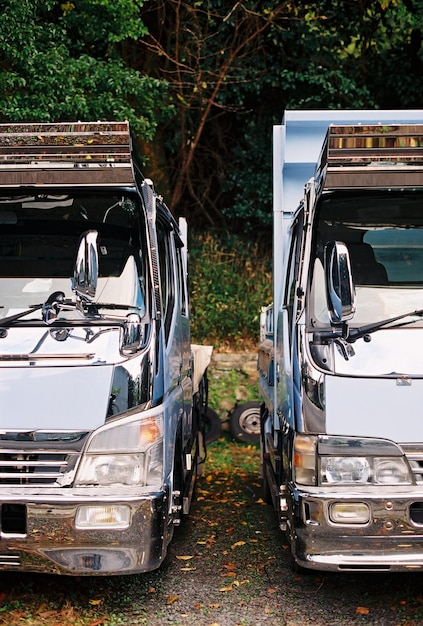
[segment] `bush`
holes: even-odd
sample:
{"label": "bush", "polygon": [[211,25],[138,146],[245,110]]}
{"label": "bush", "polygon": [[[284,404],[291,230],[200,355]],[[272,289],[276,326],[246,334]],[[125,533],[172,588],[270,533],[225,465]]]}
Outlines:
{"label": "bush", "polygon": [[191,233],[189,256],[189,271],[191,298],[191,329],[193,342],[212,344],[216,350],[246,351],[255,349],[259,339],[259,321],[261,307],[271,302],[272,294],[271,265],[272,261],[271,244],[262,251],[263,246],[237,235],[224,234],[216,233]]}

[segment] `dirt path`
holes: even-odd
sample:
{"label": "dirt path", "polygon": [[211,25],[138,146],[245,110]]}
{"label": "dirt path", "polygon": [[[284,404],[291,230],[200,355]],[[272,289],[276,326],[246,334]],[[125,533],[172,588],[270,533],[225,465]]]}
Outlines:
{"label": "dirt path", "polygon": [[196,501],[189,517],[175,535],[168,557],[160,570],[144,575],[102,578],[69,578],[4,572],[0,574],[0,624],[112,626],[143,624],[154,626],[297,626],[311,624],[319,626],[360,624],[405,625],[423,624],[423,576],[419,574],[383,575],[313,574],[297,576],[289,568],[284,536],[278,529],[272,510],[261,502],[258,474],[258,449],[222,440],[211,446],[205,471],[198,484]]}

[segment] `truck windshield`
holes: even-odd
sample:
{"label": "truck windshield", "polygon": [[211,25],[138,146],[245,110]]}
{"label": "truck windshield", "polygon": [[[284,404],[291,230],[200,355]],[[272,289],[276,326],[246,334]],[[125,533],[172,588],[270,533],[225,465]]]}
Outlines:
{"label": "truck windshield", "polygon": [[[73,298],[72,279],[80,235],[89,230],[98,230],[99,277],[95,301],[136,307],[141,315],[145,314],[146,255],[145,233],[137,196],[127,193],[94,191],[79,193],[50,192],[0,196],[0,320],[44,302],[54,291],[62,291],[66,298]],[[38,311],[29,315],[27,319],[41,319]]]}
{"label": "truck windshield", "polygon": [[353,193],[330,193],[323,195],[316,216],[311,278],[311,319],[317,323],[329,323],[326,305],[323,268],[323,250],[327,242],[335,240],[344,242],[349,250],[353,278],[356,289],[356,313],[350,325],[374,322],[405,313],[423,307],[423,192],[418,190]]}

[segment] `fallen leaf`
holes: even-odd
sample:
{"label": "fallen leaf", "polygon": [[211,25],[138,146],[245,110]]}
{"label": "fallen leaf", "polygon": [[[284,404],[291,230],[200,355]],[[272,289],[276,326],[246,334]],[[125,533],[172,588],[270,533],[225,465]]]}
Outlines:
{"label": "fallen leaf", "polygon": [[152,586],[150,586],[148,590],[149,593],[154,593],[156,592],[156,588]]}
{"label": "fallen leaf", "polygon": [[179,599],[179,595],[175,594],[169,594],[167,598],[166,603],[167,605],[171,605],[172,604]]}
{"label": "fallen leaf", "polygon": [[221,605],[218,603],[211,603],[213,604],[208,604],[208,607],[211,608],[217,609],[220,608]]}
{"label": "fallen leaf", "polygon": [[195,557],[187,555],[177,555],[176,558],[177,559],[185,561],[187,561]]}
{"label": "fallen leaf", "polygon": [[102,600],[100,599],[93,599],[89,600],[89,603],[94,606],[100,605],[102,602]]}
{"label": "fallen leaf", "polygon": [[356,614],[365,615],[367,615],[369,613],[369,609],[364,607],[357,607],[356,610]]}
{"label": "fallen leaf", "polygon": [[268,593],[273,594],[277,592],[277,590],[273,588],[269,588],[267,591]]}
{"label": "fallen leaf", "polygon": [[231,548],[234,549],[238,547],[246,544],[246,542],[244,541],[239,541],[232,544]]}
{"label": "fallen leaf", "polygon": [[194,567],[183,567],[179,570],[182,571],[194,571],[198,568]]}

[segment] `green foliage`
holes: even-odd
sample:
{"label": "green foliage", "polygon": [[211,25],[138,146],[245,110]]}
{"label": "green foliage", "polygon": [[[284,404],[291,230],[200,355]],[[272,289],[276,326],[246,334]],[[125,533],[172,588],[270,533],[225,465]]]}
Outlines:
{"label": "green foliage", "polygon": [[191,325],[193,342],[213,344],[216,349],[255,350],[259,339],[259,320],[261,307],[272,301],[271,256],[271,242],[263,252],[257,243],[253,243],[245,237],[213,233],[191,236],[190,251]]}
{"label": "green foliage", "polygon": [[265,0],[195,0],[15,0],[0,0],[0,121],[60,121],[76,119],[128,119],[139,139],[151,142],[145,150],[153,169],[159,170],[170,208],[200,226],[264,234],[272,217],[272,124],[279,123],[286,108],[419,108],[423,106],[423,0],[319,0],[302,2]]}
{"label": "green foliage", "polygon": [[139,43],[145,46],[145,64],[155,68],[156,76],[165,76],[170,83],[169,88],[175,102],[175,117],[166,127],[167,170],[173,195],[169,200],[171,208],[203,225],[207,224],[225,228],[233,216],[230,212],[223,214],[222,206],[231,207],[238,195],[239,187],[234,188],[232,181],[227,181],[228,172],[234,169],[240,172],[245,163],[238,168],[239,156],[231,152],[243,136],[242,120],[238,125],[237,115],[248,110],[247,99],[253,91],[255,99],[262,97],[261,80],[266,71],[264,34],[272,24],[287,13],[288,2],[276,3],[271,0],[246,0],[230,3],[219,0],[199,0],[194,3],[182,0],[164,0],[159,3],[151,1],[145,3],[145,17],[148,21],[149,35]]}
{"label": "green foliage", "polygon": [[1,4],[2,12],[0,22],[0,108],[2,121],[53,121],[113,119],[128,119],[137,134],[147,139],[152,138],[162,111],[166,110],[166,90],[164,82],[141,74],[127,67],[119,54],[116,44],[132,37],[140,37],[146,30],[138,15],[141,2],[134,0],[87,0],[76,3],[38,0],[3,0]]}
{"label": "green foliage", "polygon": [[194,3],[181,0],[163,0],[159,3],[149,0],[144,7],[149,17],[149,36],[142,40],[149,66],[170,82],[170,93],[174,96],[175,117],[164,129],[166,140],[166,170],[170,176],[170,188],[176,191],[170,202],[173,209],[198,224],[229,229],[233,232],[264,231],[271,217],[272,169],[272,125],[280,122],[285,109],[418,108],[422,106],[423,80],[423,0],[364,0],[360,1],[320,0],[309,2],[275,2],[203,0]]}
{"label": "green foliage", "polygon": [[422,0],[408,0],[404,2],[397,0],[346,2],[342,0],[322,0],[298,4],[292,14],[291,29],[285,40],[286,62],[278,65],[276,73],[280,72],[280,84],[285,86],[287,108],[405,108],[421,106],[422,78]]}
{"label": "green foliage", "polygon": [[228,169],[222,187],[224,194],[224,205],[222,209],[223,214],[231,220],[232,228],[250,233],[268,231],[273,218],[272,205],[272,127],[269,119],[266,124],[250,120],[241,120],[244,132],[232,149],[232,167]]}
{"label": "green foliage", "polygon": [[209,406],[217,412],[222,419],[226,417],[225,410],[226,414],[238,404],[242,404],[251,401],[257,401],[259,397],[258,381],[251,381],[246,372],[238,369],[219,370],[215,367],[210,367],[208,373],[209,393],[208,402]]}
{"label": "green foliage", "polygon": [[106,53],[113,54],[114,44],[122,42],[128,39],[138,39],[146,34],[147,30],[140,18],[140,12],[145,0],[79,0],[75,2],[67,2],[60,4],[63,12],[63,19],[67,32],[72,33],[72,45],[74,53],[80,54],[84,53],[97,57]]}

